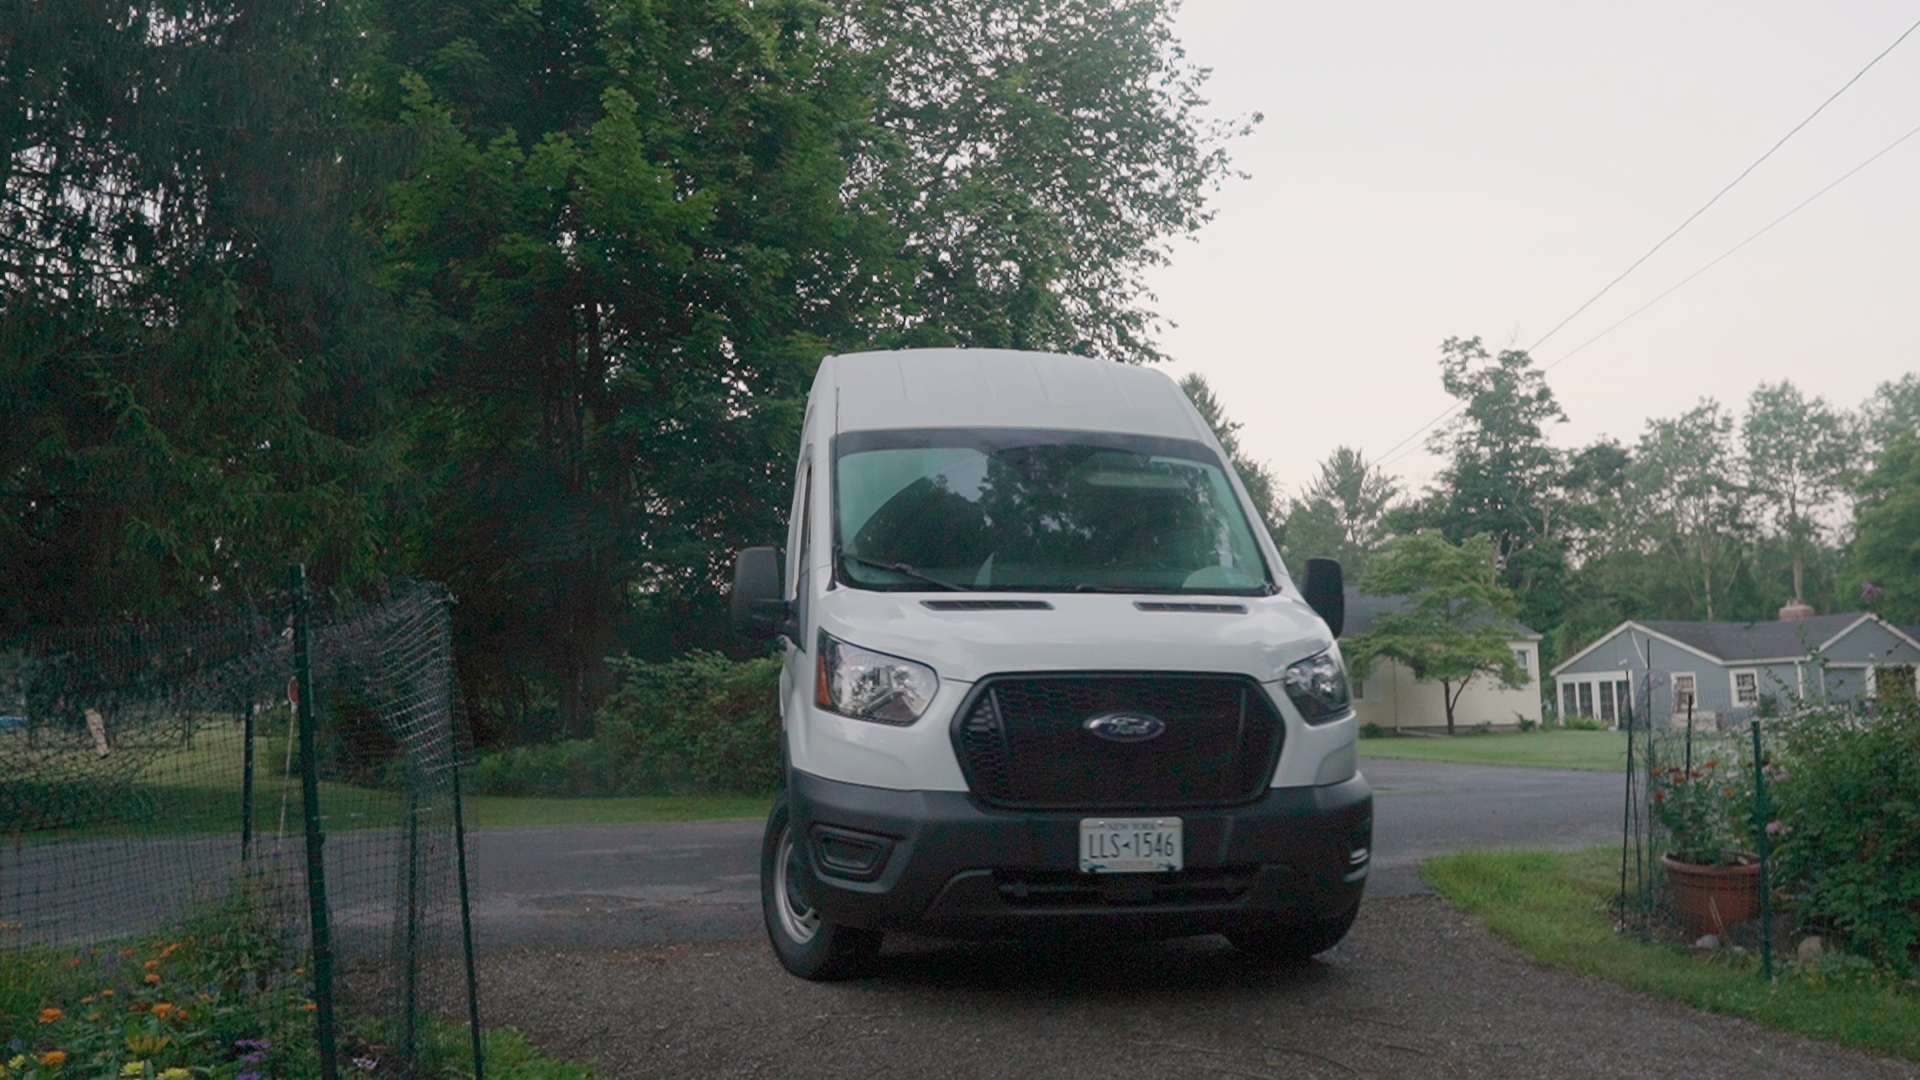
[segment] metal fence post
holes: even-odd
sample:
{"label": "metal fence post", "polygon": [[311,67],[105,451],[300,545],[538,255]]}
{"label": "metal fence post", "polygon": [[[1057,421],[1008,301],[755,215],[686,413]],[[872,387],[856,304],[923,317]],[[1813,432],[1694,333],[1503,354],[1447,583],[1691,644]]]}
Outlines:
{"label": "metal fence post", "polygon": [[478,1002],[478,986],[474,952],[461,786],[459,764],[452,765],[452,783],[458,882],[465,967],[467,983],[470,1035],[475,1080],[484,1080],[484,1049]]}
{"label": "metal fence post", "polygon": [[293,597],[295,685],[295,717],[298,727],[306,850],[306,871],[309,906],[317,1038],[322,1080],[338,1080],[337,1022],[333,997],[333,957],[323,855],[324,832],[321,818],[314,716],[315,706],[311,665],[310,602],[304,564],[293,564],[289,571],[289,584]]}
{"label": "metal fence post", "polygon": [[256,764],[255,759],[255,703],[249,701],[243,705],[243,766],[242,789],[241,853],[243,862],[251,862],[255,809],[254,789]]}
{"label": "metal fence post", "polygon": [[1763,978],[1771,982],[1773,971],[1772,955],[1773,933],[1769,875],[1770,837],[1767,828],[1770,815],[1767,805],[1765,771],[1763,767],[1761,725],[1757,718],[1750,723],[1753,748],[1754,790],[1754,814],[1759,860],[1759,878],[1761,921],[1761,943]]}

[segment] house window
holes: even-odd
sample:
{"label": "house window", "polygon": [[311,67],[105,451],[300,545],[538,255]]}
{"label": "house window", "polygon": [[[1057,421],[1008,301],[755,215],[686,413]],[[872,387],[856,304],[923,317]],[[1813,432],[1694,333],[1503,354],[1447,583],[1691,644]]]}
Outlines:
{"label": "house window", "polygon": [[1732,672],[1732,679],[1734,700],[1737,705],[1749,706],[1757,704],[1759,698],[1757,680],[1757,672],[1750,670]]}
{"label": "house window", "polygon": [[1611,723],[1616,720],[1614,693],[1614,685],[1608,681],[1598,684],[1600,710],[1599,715],[1602,720]]}
{"label": "house window", "polygon": [[1517,667],[1523,672],[1529,671],[1529,658],[1528,651],[1524,648],[1516,648],[1513,650]]}
{"label": "house window", "polygon": [[1680,714],[1690,713],[1695,706],[1696,700],[1696,689],[1695,676],[1690,673],[1672,675],[1673,701],[1673,712]]}
{"label": "house window", "polygon": [[1593,714],[1593,692],[1594,684],[1585,682],[1579,684],[1579,708],[1578,715],[1590,718]]}
{"label": "house window", "polygon": [[1562,696],[1562,716],[1570,718],[1578,715],[1577,706],[1577,695],[1576,684],[1571,682],[1563,682],[1561,686]]}

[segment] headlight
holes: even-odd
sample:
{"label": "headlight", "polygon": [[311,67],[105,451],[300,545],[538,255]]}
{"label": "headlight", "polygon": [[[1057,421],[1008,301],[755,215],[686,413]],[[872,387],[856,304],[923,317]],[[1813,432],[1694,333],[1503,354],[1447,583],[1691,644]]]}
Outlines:
{"label": "headlight", "polygon": [[867,650],[838,640],[821,631],[818,641],[816,672],[816,703],[822,708],[856,718],[897,725],[911,724],[924,712],[937,690],[938,680],[932,668],[919,663]]}
{"label": "headlight", "polygon": [[1283,682],[1288,695],[1307,723],[1312,724],[1325,722],[1344,714],[1350,706],[1349,684],[1343,663],[1332,649],[1291,665],[1284,673]]}

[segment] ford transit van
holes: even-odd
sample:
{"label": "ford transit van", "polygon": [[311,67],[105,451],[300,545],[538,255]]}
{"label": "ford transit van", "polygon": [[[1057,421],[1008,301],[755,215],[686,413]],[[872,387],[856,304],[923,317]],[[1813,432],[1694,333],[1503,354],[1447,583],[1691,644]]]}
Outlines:
{"label": "ford transit van", "polygon": [[1339,565],[1311,559],[1297,588],[1216,438],[1175,383],[1157,370],[1080,357],[1012,351],[936,349],[837,355],[822,362],[805,411],[786,547],[742,551],[735,566],[732,615],[743,634],[784,640],[780,685],[786,784],[767,822],[761,866],[766,930],[782,965],[804,979],[844,978],[861,971],[890,930],[953,937],[1103,936],[1131,940],[1217,933],[1261,960],[1307,957],[1337,944],[1353,922],[1368,870],[1373,796],[1356,766],[1356,723],[1337,637],[1344,616]]}

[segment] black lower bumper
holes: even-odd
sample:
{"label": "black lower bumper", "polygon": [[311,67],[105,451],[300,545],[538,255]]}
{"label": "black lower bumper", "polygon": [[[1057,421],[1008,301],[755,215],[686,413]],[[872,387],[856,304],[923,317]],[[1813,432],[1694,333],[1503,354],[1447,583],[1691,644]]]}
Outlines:
{"label": "black lower bumper", "polygon": [[1079,874],[1079,822],[1086,813],[984,809],[965,792],[901,791],[843,783],[795,771],[789,775],[791,808],[797,835],[809,838],[807,898],[830,921],[850,926],[956,937],[997,937],[1083,934],[1166,937],[1325,921],[1342,915],[1360,903],[1372,825],[1372,791],[1362,778],[1319,787],[1273,789],[1251,805],[1183,811],[1183,871],[1159,874]]}

